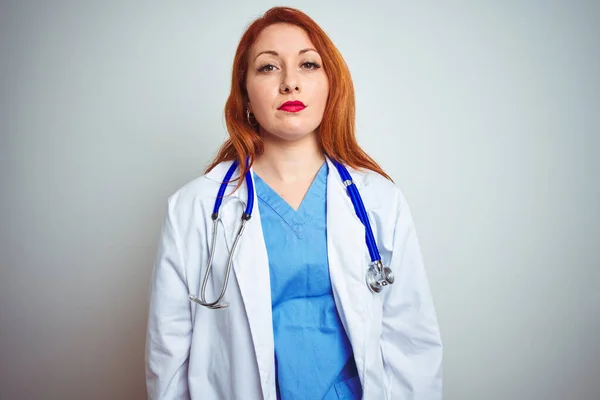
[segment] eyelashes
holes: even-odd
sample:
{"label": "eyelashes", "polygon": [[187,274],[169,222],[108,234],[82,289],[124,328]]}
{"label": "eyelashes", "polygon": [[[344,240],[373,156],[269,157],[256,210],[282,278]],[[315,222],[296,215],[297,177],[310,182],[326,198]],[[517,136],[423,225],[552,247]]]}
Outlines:
{"label": "eyelashes", "polygon": [[275,67],[271,64],[265,64],[257,69],[258,72],[269,72],[273,71]]}
{"label": "eyelashes", "polygon": [[[312,71],[321,68],[321,65],[315,62],[312,62],[308,61],[301,64],[301,67],[306,70]],[[276,67],[272,64],[267,63],[258,68],[257,71],[260,72],[266,73],[274,71]]]}

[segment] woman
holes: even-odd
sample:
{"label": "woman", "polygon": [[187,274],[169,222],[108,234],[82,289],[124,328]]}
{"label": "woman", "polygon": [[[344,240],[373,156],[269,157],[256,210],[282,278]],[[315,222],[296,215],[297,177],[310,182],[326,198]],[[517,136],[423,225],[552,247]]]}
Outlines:
{"label": "woman", "polygon": [[[442,348],[437,320],[410,212],[403,196],[377,164],[359,148],[354,135],[354,93],[349,71],[337,49],[316,23],[298,10],[276,7],[254,22],[243,35],[235,56],[231,92],[224,111],[230,136],[205,175],[185,185],[170,198],[152,281],[147,344],[147,382],[150,399],[440,399]],[[365,219],[369,221],[383,264],[391,268],[396,277],[371,267],[378,274],[372,290],[364,277],[372,260]],[[364,203],[366,214],[353,204],[356,187]],[[231,275],[227,275],[229,254],[233,251]],[[354,183],[341,175],[346,166]],[[223,200],[218,210],[214,209],[216,198]],[[225,196],[218,196],[219,189],[227,187]],[[242,223],[243,235],[236,239]],[[227,290],[220,296],[225,281]]]}

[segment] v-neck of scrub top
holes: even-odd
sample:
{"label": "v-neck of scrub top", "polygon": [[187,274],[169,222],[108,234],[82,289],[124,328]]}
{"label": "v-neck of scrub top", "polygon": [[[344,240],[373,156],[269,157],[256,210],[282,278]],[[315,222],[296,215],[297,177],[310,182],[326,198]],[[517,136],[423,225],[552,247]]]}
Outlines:
{"label": "v-neck of scrub top", "polygon": [[334,301],[329,273],[326,220],[326,202],[328,166],[325,162],[313,181],[299,207],[296,211],[257,175],[254,176],[263,233],[269,261],[278,399],[286,400],[303,399],[361,399],[362,392],[351,345],[342,324]]}
{"label": "v-neck of scrub top", "polygon": [[281,219],[294,233],[298,238],[302,238],[303,226],[320,215],[319,210],[326,207],[326,187],[328,168],[325,162],[315,177],[297,210],[296,210],[288,203],[265,182],[256,174],[254,173],[257,196],[260,204],[267,207],[272,212],[278,215]]}

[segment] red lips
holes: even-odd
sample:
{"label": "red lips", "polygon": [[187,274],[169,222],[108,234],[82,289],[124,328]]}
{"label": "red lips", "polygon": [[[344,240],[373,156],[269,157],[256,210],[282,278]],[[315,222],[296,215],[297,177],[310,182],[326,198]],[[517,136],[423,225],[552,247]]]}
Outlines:
{"label": "red lips", "polygon": [[300,101],[295,100],[297,101],[288,101],[282,104],[278,109],[283,111],[290,112],[297,112],[301,111],[307,107]]}

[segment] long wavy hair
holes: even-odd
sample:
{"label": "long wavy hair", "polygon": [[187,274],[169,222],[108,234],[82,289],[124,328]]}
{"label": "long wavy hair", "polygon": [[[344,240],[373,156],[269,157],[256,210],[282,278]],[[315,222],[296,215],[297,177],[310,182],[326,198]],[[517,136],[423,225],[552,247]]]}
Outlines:
{"label": "long wavy hair", "polygon": [[225,106],[225,118],[229,137],[219,150],[215,158],[206,170],[207,173],[223,161],[237,160],[244,175],[250,168],[255,157],[263,152],[264,146],[255,124],[250,124],[246,117],[246,111],[248,95],[246,89],[246,77],[249,65],[248,57],[249,51],[264,28],[277,23],[284,23],[298,26],[305,31],[321,56],[324,70],[329,82],[329,94],[321,123],[318,129],[318,141],[325,155],[332,159],[356,169],[369,169],[391,180],[376,162],[361,149],[357,142],[355,134],[355,101],[354,88],[349,70],[342,56],[331,40],[316,22],[299,10],[286,7],[274,7],[250,24],[243,34],[235,54],[232,71],[231,91]]}

